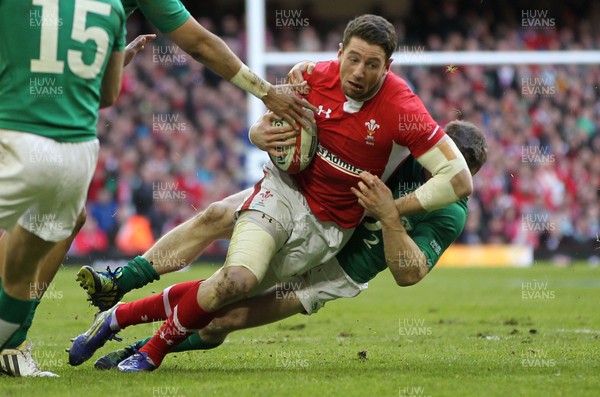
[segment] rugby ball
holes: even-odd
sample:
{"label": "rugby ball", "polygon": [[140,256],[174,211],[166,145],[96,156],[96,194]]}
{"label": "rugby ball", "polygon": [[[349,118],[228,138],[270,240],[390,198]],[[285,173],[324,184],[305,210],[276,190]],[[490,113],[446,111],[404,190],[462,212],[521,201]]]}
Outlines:
{"label": "rugby ball", "polygon": [[[317,126],[309,121],[311,128],[307,130],[300,125],[301,130],[300,134],[296,137],[296,141],[294,146],[283,147],[279,148],[282,153],[281,155],[275,156],[269,153],[269,156],[276,167],[282,171],[291,174],[295,174],[305,169],[311,162],[317,150],[318,143],[317,134]],[[276,120],[271,124],[276,127],[289,125],[286,121],[280,120]]]}

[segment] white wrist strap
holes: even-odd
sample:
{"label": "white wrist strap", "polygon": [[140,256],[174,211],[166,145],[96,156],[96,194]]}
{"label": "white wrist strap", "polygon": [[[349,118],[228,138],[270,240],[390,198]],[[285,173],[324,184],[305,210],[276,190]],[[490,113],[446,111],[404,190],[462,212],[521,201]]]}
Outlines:
{"label": "white wrist strap", "polygon": [[260,99],[266,96],[271,86],[271,84],[266,81],[249,69],[246,65],[242,64],[242,66],[235,76],[231,78],[230,82]]}

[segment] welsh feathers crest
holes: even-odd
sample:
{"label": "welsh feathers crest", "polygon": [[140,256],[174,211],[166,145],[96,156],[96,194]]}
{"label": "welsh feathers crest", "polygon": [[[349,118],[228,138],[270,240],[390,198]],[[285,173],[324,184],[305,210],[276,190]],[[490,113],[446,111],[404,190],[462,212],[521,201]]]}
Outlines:
{"label": "welsh feathers crest", "polygon": [[373,135],[376,131],[376,130],[380,128],[380,125],[373,119],[371,119],[371,120],[365,123],[365,125],[367,128],[369,135]]}

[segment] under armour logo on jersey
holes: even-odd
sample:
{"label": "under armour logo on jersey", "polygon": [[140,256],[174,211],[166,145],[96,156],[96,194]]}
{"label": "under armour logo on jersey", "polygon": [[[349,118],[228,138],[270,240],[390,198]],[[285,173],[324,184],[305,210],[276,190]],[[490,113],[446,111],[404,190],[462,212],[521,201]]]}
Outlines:
{"label": "under armour logo on jersey", "polygon": [[323,113],[325,113],[325,117],[326,119],[330,118],[330,115],[332,111],[332,109],[327,109],[325,112],[323,105],[319,105],[318,109],[318,113],[316,114],[320,115]]}

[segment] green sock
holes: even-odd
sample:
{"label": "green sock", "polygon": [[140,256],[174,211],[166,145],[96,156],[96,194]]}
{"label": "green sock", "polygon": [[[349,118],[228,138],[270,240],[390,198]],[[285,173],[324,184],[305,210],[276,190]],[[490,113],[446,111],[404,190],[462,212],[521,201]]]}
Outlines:
{"label": "green sock", "polygon": [[17,299],[9,295],[2,289],[0,292],[0,352],[5,346],[5,344],[19,328],[26,319],[30,312],[34,304],[34,300],[23,300]]}
{"label": "green sock", "polygon": [[203,341],[197,332],[190,336],[181,343],[171,350],[170,349],[169,353],[181,352],[193,350],[208,350],[213,349],[221,345],[223,342],[217,343],[210,343]]}
{"label": "green sock", "polygon": [[[209,350],[218,347],[223,343],[210,343],[203,341],[198,333],[194,333],[168,353],[183,352],[183,351],[198,350]],[[145,345],[151,338],[151,337],[146,338],[146,339],[136,342],[136,348],[138,349]]]}
{"label": "green sock", "polygon": [[141,340],[134,343],[134,347],[137,349],[140,349],[142,347],[151,340],[152,337],[148,337],[145,339]]}
{"label": "green sock", "polygon": [[128,262],[126,266],[122,268],[122,273],[117,282],[119,292],[126,293],[134,289],[140,288],[156,280],[160,280],[160,277],[149,262],[141,256],[138,256],[132,260]]}
{"label": "green sock", "polygon": [[22,343],[26,341],[28,332],[32,324],[37,308],[41,302],[39,299],[34,299],[34,302],[28,315],[17,331],[6,343],[5,348],[10,349],[15,349],[21,345]]}

